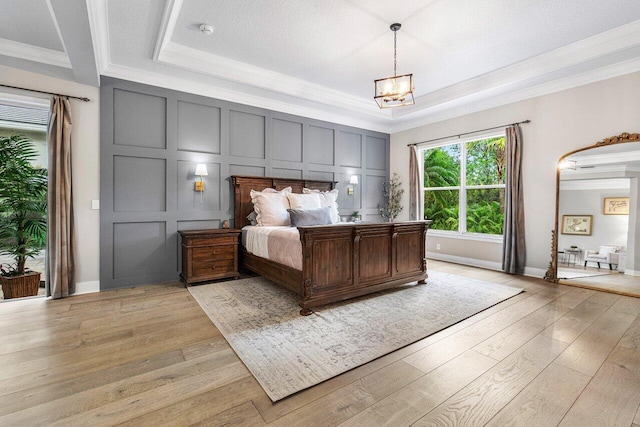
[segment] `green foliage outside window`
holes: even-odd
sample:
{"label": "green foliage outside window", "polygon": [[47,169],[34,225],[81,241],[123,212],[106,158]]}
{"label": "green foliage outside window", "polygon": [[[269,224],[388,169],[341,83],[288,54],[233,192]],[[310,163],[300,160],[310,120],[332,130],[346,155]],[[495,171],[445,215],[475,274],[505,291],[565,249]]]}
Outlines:
{"label": "green foliage outside window", "polygon": [[[503,233],[504,189],[506,164],[504,136],[467,142],[463,148],[461,144],[456,144],[424,150],[424,186],[425,190],[424,207],[424,217],[433,220],[432,229],[499,235]],[[460,230],[460,191],[465,191],[466,199],[465,212],[466,230]],[[461,178],[463,165],[466,169],[466,176]]]}

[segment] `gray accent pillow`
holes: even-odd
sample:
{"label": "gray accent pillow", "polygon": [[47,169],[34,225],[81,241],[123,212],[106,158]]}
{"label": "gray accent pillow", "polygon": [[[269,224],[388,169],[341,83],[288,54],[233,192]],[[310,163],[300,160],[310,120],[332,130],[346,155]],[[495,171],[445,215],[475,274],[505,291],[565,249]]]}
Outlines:
{"label": "gray accent pillow", "polygon": [[286,209],[289,213],[291,221],[291,225],[295,227],[302,226],[325,225],[332,224],[331,217],[331,211],[330,207],[322,207],[324,208],[306,210],[294,209]]}
{"label": "gray accent pillow", "polygon": [[252,226],[256,226],[258,224],[257,219],[257,213],[254,211],[253,211],[246,217]]}

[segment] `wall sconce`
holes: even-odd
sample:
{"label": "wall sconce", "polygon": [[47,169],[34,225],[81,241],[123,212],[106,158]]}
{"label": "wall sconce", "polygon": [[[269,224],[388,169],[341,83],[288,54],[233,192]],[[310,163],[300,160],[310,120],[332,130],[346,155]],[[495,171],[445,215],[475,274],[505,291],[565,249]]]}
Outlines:
{"label": "wall sconce", "polygon": [[197,164],[195,172],[195,175],[200,177],[200,182],[196,181],[195,184],[195,188],[194,188],[196,192],[203,192],[204,190],[204,183],[202,179],[203,176],[207,176],[208,174],[207,169],[205,164]]}
{"label": "wall sconce", "polygon": [[348,186],[347,193],[349,195],[353,195],[354,193],[354,189],[355,185],[358,185],[358,176],[356,175],[352,175],[349,182],[350,186],[349,188]]}

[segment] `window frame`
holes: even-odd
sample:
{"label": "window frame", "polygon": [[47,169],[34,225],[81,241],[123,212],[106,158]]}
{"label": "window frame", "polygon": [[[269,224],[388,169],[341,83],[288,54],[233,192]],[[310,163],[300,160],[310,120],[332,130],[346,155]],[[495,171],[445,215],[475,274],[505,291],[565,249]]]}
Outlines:
{"label": "window frame", "polygon": [[[457,190],[459,195],[458,200],[458,231],[429,229],[427,233],[444,237],[452,237],[473,240],[494,242],[503,240],[503,234],[494,234],[470,232],[467,231],[467,190],[501,188],[506,190],[506,184],[476,185],[467,185],[467,143],[480,140],[498,137],[502,137],[506,138],[506,133],[504,131],[479,134],[466,138],[439,142],[434,144],[422,145],[418,147],[420,162],[419,161],[420,184],[420,203],[422,215],[424,218],[424,203],[426,191],[441,190]],[[444,147],[454,145],[460,145],[460,185],[447,187],[424,187],[424,155],[426,150]]]}

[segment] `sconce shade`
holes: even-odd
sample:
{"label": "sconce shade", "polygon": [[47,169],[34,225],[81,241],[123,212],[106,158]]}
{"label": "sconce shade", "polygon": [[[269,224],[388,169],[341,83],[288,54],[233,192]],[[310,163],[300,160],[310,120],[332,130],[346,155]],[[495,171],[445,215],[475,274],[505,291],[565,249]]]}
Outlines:
{"label": "sconce shade", "polygon": [[197,176],[207,176],[208,174],[208,172],[205,164],[197,164],[195,172],[196,177]]}
{"label": "sconce shade", "polygon": [[358,183],[358,176],[356,175],[352,175],[350,179],[350,184],[355,185],[359,184]]}

